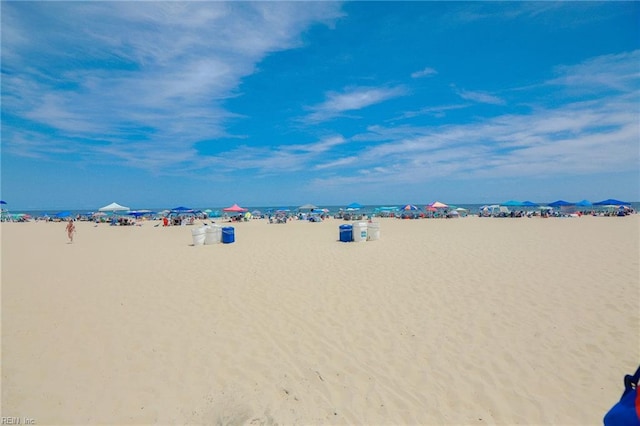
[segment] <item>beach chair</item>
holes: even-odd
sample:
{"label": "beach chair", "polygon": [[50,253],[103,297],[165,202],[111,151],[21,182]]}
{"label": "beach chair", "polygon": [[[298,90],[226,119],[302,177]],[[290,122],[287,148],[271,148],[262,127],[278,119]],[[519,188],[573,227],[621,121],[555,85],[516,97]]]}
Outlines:
{"label": "beach chair", "polygon": [[640,365],[634,375],[626,375],[624,378],[624,384],[625,388],[621,398],[607,413],[604,418],[604,426],[640,426],[640,394],[638,390],[638,383],[640,379]]}

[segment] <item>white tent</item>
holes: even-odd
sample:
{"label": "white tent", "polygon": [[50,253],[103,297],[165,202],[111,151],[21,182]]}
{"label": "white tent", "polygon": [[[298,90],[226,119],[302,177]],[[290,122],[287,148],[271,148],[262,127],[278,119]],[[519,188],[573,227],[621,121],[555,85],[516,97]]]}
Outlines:
{"label": "white tent", "polygon": [[99,211],[104,212],[126,211],[130,210],[130,208],[118,204],[114,202],[106,206],[99,208]]}

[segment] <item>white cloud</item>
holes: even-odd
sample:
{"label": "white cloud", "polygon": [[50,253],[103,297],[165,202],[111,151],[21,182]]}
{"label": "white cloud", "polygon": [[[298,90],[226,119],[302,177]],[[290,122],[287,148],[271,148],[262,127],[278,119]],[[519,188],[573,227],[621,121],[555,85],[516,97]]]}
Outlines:
{"label": "white cloud", "polygon": [[423,70],[412,73],[411,76],[413,78],[419,78],[434,75],[438,73],[435,69],[428,67],[427,67],[423,69]]}
{"label": "white cloud", "polygon": [[504,100],[496,96],[486,92],[478,91],[472,91],[457,89],[455,89],[456,93],[463,99],[468,100],[479,103],[491,104],[496,105],[501,105],[506,104]]}
{"label": "white cloud", "polygon": [[636,88],[640,74],[640,70],[638,66],[640,62],[640,49],[629,52],[600,56],[586,61],[577,65],[564,65],[556,67],[555,71],[558,76],[546,83],[550,85],[562,86],[569,90],[575,91],[597,93],[606,90],[627,91]]}
{"label": "white cloud", "polygon": [[[226,122],[238,115],[225,109],[223,101],[235,96],[242,78],[254,73],[256,64],[270,53],[302,45],[301,33],[315,23],[329,24],[342,16],[339,2],[300,3],[160,2],[53,2],[17,3],[3,4],[2,24],[3,32],[2,54],[3,70],[3,110],[35,124],[31,127],[45,127],[59,136],[41,144],[43,153],[57,143],[73,146],[82,157],[108,155],[114,160],[127,157],[135,148],[139,158],[131,161],[141,166],[158,163],[151,152],[164,152],[168,158],[161,165],[171,165],[171,158],[181,159],[175,152],[190,151],[196,142],[226,136]],[[117,143],[124,140],[132,140],[141,147],[154,146],[152,151],[139,150],[128,144]],[[110,147],[96,150],[86,140],[98,139]],[[16,137],[25,130],[19,128],[10,129],[5,121],[3,131]]]}
{"label": "white cloud", "polygon": [[336,117],[345,112],[359,110],[369,106],[377,104],[393,98],[405,95],[407,91],[402,87],[398,86],[388,88],[384,87],[380,88],[363,87],[349,88],[340,93],[336,92],[330,92],[326,94],[326,100],[321,104],[308,108],[314,112],[304,117],[303,121],[312,123],[325,121]]}

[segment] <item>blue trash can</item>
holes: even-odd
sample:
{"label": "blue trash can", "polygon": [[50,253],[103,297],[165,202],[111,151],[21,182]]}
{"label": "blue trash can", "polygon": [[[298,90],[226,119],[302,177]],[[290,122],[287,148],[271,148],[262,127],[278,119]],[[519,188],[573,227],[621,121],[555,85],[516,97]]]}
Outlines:
{"label": "blue trash can", "polygon": [[339,226],[340,232],[340,241],[343,242],[349,242],[353,241],[353,226],[348,224],[344,224]]}
{"label": "blue trash can", "polygon": [[222,243],[226,244],[235,242],[234,228],[232,227],[223,227],[222,230]]}

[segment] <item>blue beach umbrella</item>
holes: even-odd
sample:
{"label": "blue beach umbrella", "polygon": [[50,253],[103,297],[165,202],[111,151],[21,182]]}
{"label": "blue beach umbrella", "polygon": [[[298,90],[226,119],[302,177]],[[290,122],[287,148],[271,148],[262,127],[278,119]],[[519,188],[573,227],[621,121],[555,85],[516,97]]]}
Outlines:
{"label": "blue beach umbrella", "polygon": [[594,205],[589,201],[585,199],[586,200],[582,200],[576,203],[576,206],[585,207],[590,207]]}
{"label": "blue beach umbrella", "polygon": [[523,205],[523,203],[519,201],[514,200],[510,200],[501,204],[502,206],[513,207],[522,207]]}
{"label": "blue beach umbrella", "polygon": [[54,216],[57,218],[66,218],[71,216],[71,212],[69,211],[63,211],[58,213]]}
{"label": "blue beach umbrella", "polygon": [[522,206],[527,207],[536,207],[540,206],[536,203],[529,201],[524,201],[523,203],[522,201]]}
{"label": "blue beach umbrella", "polygon": [[420,209],[417,206],[409,204],[402,206],[402,210],[411,210],[416,211]]}
{"label": "blue beach umbrella", "polygon": [[631,203],[618,200],[614,199],[608,199],[606,200],[600,201],[592,204],[596,206],[611,205],[630,205]]}
{"label": "blue beach umbrella", "polygon": [[127,214],[138,218],[147,214],[151,214],[154,213],[150,210],[142,209],[144,210],[137,210],[131,211]]}
{"label": "blue beach umbrella", "polygon": [[347,206],[347,209],[356,210],[358,210],[362,208],[363,206],[360,204],[356,202],[352,203]]}
{"label": "blue beach umbrella", "polygon": [[575,204],[562,200],[558,200],[548,204],[549,206],[554,207],[561,207],[572,206]]}
{"label": "blue beach umbrella", "polygon": [[7,202],[3,200],[0,200],[0,204],[7,204]]}

